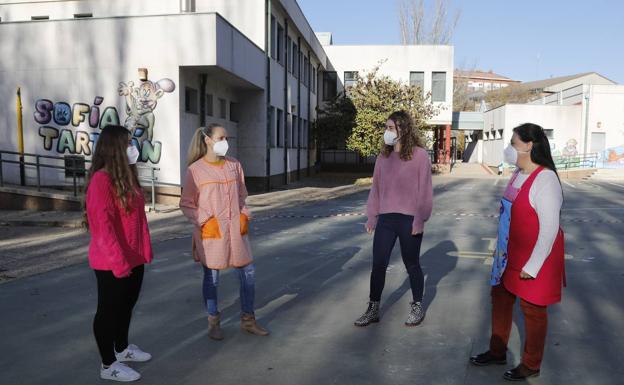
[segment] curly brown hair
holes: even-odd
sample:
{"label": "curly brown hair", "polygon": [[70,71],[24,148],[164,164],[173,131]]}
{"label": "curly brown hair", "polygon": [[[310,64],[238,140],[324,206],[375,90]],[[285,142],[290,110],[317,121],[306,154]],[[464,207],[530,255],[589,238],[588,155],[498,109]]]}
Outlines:
{"label": "curly brown hair", "polygon": [[[130,133],[125,127],[117,125],[109,125],[102,129],[98,139],[89,173],[85,191],[88,190],[91,178],[98,170],[104,170],[110,175],[114,189],[116,197],[121,206],[128,212],[129,210],[129,197],[134,198],[139,192],[140,184],[138,178],[138,173],[136,165],[129,164],[126,152],[129,142]],[[86,218],[86,206],[85,208],[85,225],[88,225],[88,218]]]}
{"label": "curly brown hair", "polygon": [[[405,161],[411,160],[414,151],[414,147],[419,147],[424,148],[424,144],[417,127],[414,124],[414,122],[411,116],[408,112],[402,110],[393,112],[388,118],[388,120],[392,120],[400,131],[399,137],[400,149],[400,159]],[[394,150],[394,146],[389,146],[384,143],[381,152],[385,157],[389,157]]]}

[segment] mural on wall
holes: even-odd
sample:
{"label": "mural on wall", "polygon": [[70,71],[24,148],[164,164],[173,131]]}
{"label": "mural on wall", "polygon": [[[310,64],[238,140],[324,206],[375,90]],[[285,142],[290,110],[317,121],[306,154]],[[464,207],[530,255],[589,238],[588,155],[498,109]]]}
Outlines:
{"label": "mural on wall", "polygon": [[602,152],[598,154],[599,158],[599,161],[602,165],[602,167],[609,168],[624,168],[624,145],[619,146],[607,149]]}
{"label": "mural on wall", "polygon": [[577,147],[578,143],[576,139],[572,138],[566,142],[566,146],[564,147],[562,151],[562,155],[568,157],[574,157],[578,155],[578,152]]}
{"label": "mural on wall", "polygon": [[[120,118],[117,109],[112,106],[103,107],[104,97],[96,96],[91,104],[77,102],[72,105],[65,101],[54,102],[48,99],[38,99],[35,103],[34,121],[39,124],[38,134],[42,137],[44,150],[54,151],[60,154],[91,156],[97,143],[99,131],[108,125],[120,125]],[[172,93],[175,89],[175,83],[169,79],[162,79],[154,83],[147,79],[147,71],[144,70],[144,80],[140,80],[139,84],[135,86],[133,81],[119,83],[118,91],[119,95],[125,97],[126,107],[126,116],[123,125],[131,131],[133,137],[132,142],[138,148],[141,155],[140,161],[156,164],[160,161],[162,149],[162,142],[154,140],[154,128],[156,120],[154,112],[157,106],[157,101],[166,93]],[[78,129],[88,126],[90,130]]]}

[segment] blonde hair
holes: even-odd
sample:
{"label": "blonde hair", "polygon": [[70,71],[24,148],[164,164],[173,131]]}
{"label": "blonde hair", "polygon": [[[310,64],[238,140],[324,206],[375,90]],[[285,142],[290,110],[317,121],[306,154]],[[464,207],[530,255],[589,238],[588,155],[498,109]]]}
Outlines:
{"label": "blonde hair", "polygon": [[213,123],[205,127],[201,127],[197,128],[192,138],[190,146],[188,151],[187,158],[187,166],[190,165],[203,157],[207,152],[207,146],[204,140],[204,136],[211,137],[215,128],[223,126],[221,125]]}

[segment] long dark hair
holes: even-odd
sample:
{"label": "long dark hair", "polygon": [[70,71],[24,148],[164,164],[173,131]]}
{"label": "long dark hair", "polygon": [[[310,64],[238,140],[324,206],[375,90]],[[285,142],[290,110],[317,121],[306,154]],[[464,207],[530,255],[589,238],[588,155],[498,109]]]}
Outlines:
{"label": "long dark hair", "polygon": [[[397,134],[400,127],[399,143],[401,144],[400,155],[400,159],[405,160],[403,161],[411,160],[414,147],[424,147],[423,142],[417,127],[414,124],[412,118],[408,112],[402,110],[391,113],[387,120],[392,120],[397,128]],[[382,150],[382,154],[387,157],[394,151],[394,146],[389,146],[384,143]]]}
{"label": "long dark hair", "polygon": [[139,192],[140,183],[139,185],[137,166],[129,164],[126,150],[128,147],[128,140],[130,133],[125,127],[117,125],[110,125],[103,128],[99,136],[89,172],[88,179],[85,191],[87,191],[92,177],[98,170],[104,170],[110,175],[116,197],[121,206],[128,212],[129,210],[129,197],[134,198]]}
{"label": "long dark hair", "polygon": [[524,123],[514,128],[513,132],[517,134],[522,141],[526,143],[531,142],[533,143],[532,149],[530,155],[532,162],[549,169],[557,173],[556,167],[551,153],[549,141],[543,128],[537,124],[529,123]]}

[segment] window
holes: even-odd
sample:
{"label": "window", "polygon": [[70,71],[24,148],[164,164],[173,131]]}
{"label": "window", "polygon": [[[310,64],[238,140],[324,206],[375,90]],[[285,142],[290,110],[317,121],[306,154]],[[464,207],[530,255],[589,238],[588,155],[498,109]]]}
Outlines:
{"label": "window", "polygon": [[224,119],[226,119],[227,115],[227,113],[226,108],[227,110],[226,100],[221,98],[219,98],[219,118]]}
{"label": "window", "polygon": [[214,116],[214,112],[213,103],[214,105],[213,99],[213,95],[211,94],[207,94],[206,97],[206,109],[205,109],[207,117],[208,116]]}
{"label": "window", "polygon": [[283,111],[279,109],[277,109],[276,122],[276,141],[277,147],[283,147]]}
{"label": "window", "polygon": [[345,93],[348,92],[349,88],[356,84],[358,73],[357,71],[347,71],[345,72],[344,73],[344,85]]}
{"label": "window", "polygon": [[293,68],[293,74],[297,79],[298,77],[299,64],[298,57],[299,59],[298,49],[298,45],[294,43],[293,44],[292,60],[293,62],[292,66]]}
{"label": "window", "polygon": [[312,80],[311,89],[312,93],[316,94],[317,88],[316,68],[316,67],[313,66],[312,69]]}
{"label": "window", "polygon": [[285,134],[284,147],[288,148],[292,147],[291,143],[292,139],[292,118],[290,113],[286,113],[286,125]]}
{"label": "window", "polygon": [[309,87],[309,65],[308,58],[306,57],[304,57],[304,64],[303,83],[304,85]]}
{"label": "window", "polygon": [[271,16],[271,40],[270,44],[271,58],[276,59],[277,49],[276,51],[277,46],[276,25],[276,20],[274,16]]}
{"label": "window", "polygon": [[446,72],[432,72],[432,102],[446,102]]}
{"label": "window", "polygon": [[308,136],[308,121],[304,119],[303,121],[302,134],[302,141],[301,139],[302,144],[302,148],[307,148]]}
{"label": "window", "polygon": [[410,72],[410,76],[409,80],[410,86],[412,86],[419,87],[424,96],[424,72]]}
{"label": "window", "polygon": [[293,148],[297,148],[298,146],[300,123],[301,119],[296,116],[293,116],[293,124],[291,146]]}
{"label": "window", "polygon": [[324,72],[323,77],[323,101],[327,101],[332,99],[336,96],[337,92],[337,73],[329,71],[328,72]]}
{"label": "window", "polygon": [[230,102],[230,121],[237,123],[239,122],[239,107],[238,109],[239,104],[235,102]]}
{"label": "window", "polygon": [[92,18],[93,16],[93,14],[91,13],[80,13],[78,14],[74,14],[74,18],[78,19],[81,18]]}
{"label": "window", "polygon": [[270,126],[270,145],[273,149],[274,148],[276,147],[276,143],[275,122],[275,107],[270,106],[269,111],[268,110],[269,115],[268,118]]}
{"label": "window", "polygon": [[198,91],[195,89],[186,86],[185,91],[185,112],[196,114],[198,113]]}
{"label": "window", "polygon": [[276,52],[277,50],[276,56],[276,60],[283,65],[285,60],[284,55],[284,29],[278,22],[277,25],[277,31]]}
{"label": "window", "polygon": [[289,37],[287,39],[287,46],[289,49],[287,54],[287,58],[288,72],[293,73],[293,71],[292,52],[293,52],[291,48],[293,45],[292,40],[289,35]]}

